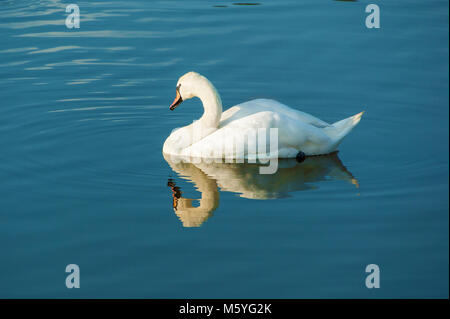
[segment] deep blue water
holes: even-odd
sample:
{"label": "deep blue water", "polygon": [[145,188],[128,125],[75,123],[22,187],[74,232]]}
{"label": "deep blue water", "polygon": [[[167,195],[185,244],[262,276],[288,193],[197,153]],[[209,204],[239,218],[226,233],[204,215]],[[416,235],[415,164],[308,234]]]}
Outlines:
{"label": "deep blue water", "polygon": [[[449,278],[449,63],[448,1],[371,1],[381,8],[381,29],[369,29],[364,26],[366,1],[259,1],[257,5],[236,5],[229,1],[110,1],[0,0],[0,249],[0,297],[61,297],[216,298],[220,297],[289,298],[448,298]],[[290,162],[274,176],[257,177],[250,166],[225,166],[200,168],[188,165],[171,168],[162,155],[162,144],[173,128],[189,124],[202,114],[199,100],[188,100],[174,112],[168,111],[178,77],[191,69],[206,75],[219,90],[225,108],[257,97],[272,98],[331,122],[366,110],[361,122],[343,142],[337,157],[310,159],[300,164]],[[219,201],[213,212],[174,213],[172,192],[181,192],[180,206],[188,198],[213,197]],[[65,28],[65,6],[75,1],[81,9],[81,29]],[[81,289],[65,288],[65,266],[72,263],[81,266]],[[381,268],[381,289],[365,288],[365,266],[374,263]]]}

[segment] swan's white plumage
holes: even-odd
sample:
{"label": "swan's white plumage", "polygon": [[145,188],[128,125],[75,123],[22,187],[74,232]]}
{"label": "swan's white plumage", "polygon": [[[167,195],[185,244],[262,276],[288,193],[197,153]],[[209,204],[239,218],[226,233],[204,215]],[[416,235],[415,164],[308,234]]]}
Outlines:
{"label": "swan's white plumage", "polygon": [[[328,154],[335,151],[342,140],[360,120],[363,112],[333,124],[329,124],[309,114],[291,108],[274,100],[264,99],[252,100],[232,107],[222,113],[222,107],[220,97],[214,87],[207,79],[195,72],[190,72],[179,79],[178,83],[183,100],[196,96],[201,99],[205,110],[204,114],[201,118],[190,125],[175,130],[164,143],[163,152],[167,154],[186,156],[218,158],[239,158],[234,146],[238,143],[245,146],[244,153],[245,158],[255,155],[257,139],[248,138],[255,131],[262,128],[268,130],[272,128],[278,128],[278,153],[268,155],[283,158],[295,157],[301,151],[308,155]],[[265,150],[269,150],[268,143]],[[267,143],[271,141],[267,137]]]}

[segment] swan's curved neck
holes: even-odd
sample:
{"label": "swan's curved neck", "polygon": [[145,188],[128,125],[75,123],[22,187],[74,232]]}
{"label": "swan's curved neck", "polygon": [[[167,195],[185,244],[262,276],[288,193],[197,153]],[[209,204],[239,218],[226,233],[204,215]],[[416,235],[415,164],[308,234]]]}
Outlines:
{"label": "swan's curved neck", "polygon": [[202,101],[204,112],[202,116],[199,120],[202,124],[202,126],[210,128],[218,128],[222,112],[222,104],[220,96],[214,86],[209,82],[203,84],[198,92],[197,97]]}

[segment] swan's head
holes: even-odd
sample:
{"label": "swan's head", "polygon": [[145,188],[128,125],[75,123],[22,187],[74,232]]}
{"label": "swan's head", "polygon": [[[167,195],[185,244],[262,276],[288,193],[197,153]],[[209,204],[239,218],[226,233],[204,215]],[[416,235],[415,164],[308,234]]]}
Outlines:
{"label": "swan's head", "polygon": [[213,87],[209,80],[203,76],[195,72],[188,72],[179,78],[176,88],[176,96],[173,102],[170,106],[170,110],[173,110],[180,104],[185,100],[201,96],[204,91],[209,88]]}

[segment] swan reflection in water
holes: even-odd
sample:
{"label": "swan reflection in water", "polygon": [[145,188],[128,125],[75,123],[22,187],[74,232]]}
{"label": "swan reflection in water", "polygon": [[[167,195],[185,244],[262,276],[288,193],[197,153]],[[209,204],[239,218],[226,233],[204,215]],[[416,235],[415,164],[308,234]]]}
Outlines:
{"label": "swan reflection in water", "polygon": [[[309,157],[300,163],[294,159],[279,159],[277,172],[273,174],[259,174],[260,164],[242,163],[212,162],[199,159],[192,160],[188,158],[176,157],[164,154],[164,158],[173,170],[182,178],[192,182],[201,194],[200,199],[184,198],[182,192],[173,179],[168,179],[168,186],[172,189],[173,205],[174,211],[181,221],[184,227],[199,227],[212,215],[214,210],[219,206],[219,190],[237,193],[241,197],[261,200],[288,197],[290,192],[308,190],[317,188],[314,183],[330,180],[342,180],[359,187],[358,182],[342,163],[336,153],[328,155]],[[194,206],[192,202],[200,202]]]}

